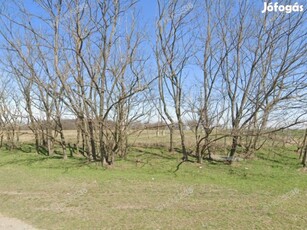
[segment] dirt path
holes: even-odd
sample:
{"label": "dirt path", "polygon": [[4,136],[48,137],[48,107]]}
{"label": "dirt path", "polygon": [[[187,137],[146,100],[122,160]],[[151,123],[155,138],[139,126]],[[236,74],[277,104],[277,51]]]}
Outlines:
{"label": "dirt path", "polygon": [[15,218],[12,218],[6,217],[0,214],[0,230],[36,230],[35,228],[30,225],[27,224],[22,221]]}

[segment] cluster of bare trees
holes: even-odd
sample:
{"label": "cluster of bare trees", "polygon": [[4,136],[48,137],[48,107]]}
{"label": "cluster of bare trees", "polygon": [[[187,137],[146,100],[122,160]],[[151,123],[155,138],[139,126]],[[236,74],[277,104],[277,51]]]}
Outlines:
{"label": "cluster of bare trees", "polygon": [[[75,148],[81,151],[91,160],[99,160],[104,164],[112,164],[114,160],[114,155],[125,156],[127,147],[127,127],[132,120],[137,118],[141,113],[135,114],[135,109],[140,108],[147,100],[138,94],[146,89],[148,84],[144,76],[144,66],[146,59],[140,51],[143,36],[137,29],[135,16],[131,10],[136,3],[132,1],[55,1],[47,0],[33,2],[42,13],[37,15],[20,3],[12,4],[19,16],[10,15],[10,11],[2,11],[1,23],[5,26],[0,32],[5,42],[5,57],[3,64],[5,71],[11,74],[19,88],[23,98],[22,102],[29,121],[29,126],[35,137],[36,148],[45,147],[49,155],[52,155],[56,144],[61,146],[64,158],[66,158],[66,144],[62,124],[63,115],[70,114],[77,118],[78,136]],[[129,22],[129,28],[121,24],[123,19]],[[146,105],[141,110],[145,112]],[[42,119],[38,119],[39,113]]]}
{"label": "cluster of bare trees", "polygon": [[[171,134],[175,118],[178,123],[181,139],[183,156],[187,158],[184,135],[182,127],[182,118],[185,113],[192,117],[195,136],[195,153],[200,163],[205,153],[211,158],[211,144],[222,136],[212,138],[212,131],[217,128],[222,128],[230,131],[226,134],[232,137],[232,143],[229,153],[229,161],[233,158],[239,145],[243,145],[247,154],[251,154],[264,144],[259,138],[262,134],[293,126],[304,121],[306,110],[303,106],[306,94],[306,32],[304,32],[304,23],[306,23],[306,12],[297,15],[267,13],[260,16],[254,11],[255,5],[247,1],[231,1],[223,2],[206,0],[201,3],[193,3],[198,10],[180,11],[187,2],[179,1],[171,1],[167,4],[163,1],[159,1],[159,14],[157,26],[156,55],[158,67],[160,100],[162,101],[162,116],[168,124]],[[191,90],[187,90],[187,86],[193,77],[189,70],[189,65],[198,70],[195,78],[196,86]],[[169,111],[170,105],[175,111],[175,116],[171,116]],[[182,83],[186,74],[190,74],[186,79],[186,84]],[[183,111],[184,103],[187,109]]]}
{"label": "cluster of bare trees", "polygon": [[10,81],[1,79],[0,98],[0,148],[4,146],[4,142],[9,150],[19,147],[20,127],[22,119],[21,113],[21,109],[18,105],[20,98],[17,97],[8,90],[9,89]]}
{"label": "cluster of bare trees", "polygon": [[[226,1],[156,0],[157,12],[153,29],[146,31],[142,23],[137,0],[39,0],[32,3],[34,7],[15,1],[3,5],[0,12],[1,64],[4,73],[12,79],[9,86],[17,90],[7,97],[10,90],[4,83],[0,88],[0,129],[1,144],[6,130],[8,141],[18,140],[16,130],[25,119],[35,138],[35,145],[38,152],[43,149],[51,156],[59,146],[65,159],[68,145],[63,130],[63,119],[69,117],[77,119],[77,142],[68,146],[71,150],[80,152],[90,160],[100,161],[104,165],[113,163],[116,156],[125,157],[127,153],[129,129],[134,122],[164,122],[169,131],[169,150],[174,151],[174,131],[179,131],[183,162],[192,154],[201,163],[205,156],[211,157],[213,143],[226,136],[233,140],[229,149],[229,161],[233,159],[240,145],[249,156],[265,144],[263,135],[304,123],[306,116],[306,72],[307,51],[306,26],[306,11],[289,14],[281,12],[268,12],[261,14],[261,5],[248,1]],[[186,125],[194,132],[195,146],[189,149],[186,144]],[[221,135],[213,135],[214,130],[222,131]]]}

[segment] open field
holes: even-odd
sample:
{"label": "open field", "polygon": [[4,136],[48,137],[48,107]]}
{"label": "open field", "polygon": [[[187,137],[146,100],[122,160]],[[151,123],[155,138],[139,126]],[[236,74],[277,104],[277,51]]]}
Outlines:
{"label": "open field", "polygon": [[[141,130],[139,131],[131,131],[129,136],[128,139],[130,145],[158,145],[167,146],[169,143],[169,134],[168,130],[164,131],[164,135],[162,135],[162,131],[159,136],[156,135],[156,131],[154,130]],[[21,133],[20,138],[20,142],[25,143],[34,143],[34,137],[33,133],[29,130],[22,130]],[[77,130],[64,130],[64,132],[65,138],[68,143],[75,143],[77,138]],[[174,144],[178,146],[180,146],[180,138],[179,133],[180,132],[176,131],[174,137]],[[188,140],[188,144],[192,144],[193,138],[193,134],[190,130],[187,134]],[[57,139],[59,140],[59,136]]]}
{"label": "open field", "polygon": [[63,161],[59,156],[49,157],[18,151],[14,152],[0,151],[0,212],[5,216],[18,218],[39,229],[232,229],[306,229],[307,223],[307,173],[301,170],[296,154],[280,150],[278,154],[271,154],[267,152],[258,152],[256,160],[237,162],[230,166],[218,163],[206,163],[201,166],[194,163],[183,163],[175,174],[174,172],[178,163],[178,157],[158,148],[139,148],[132,148],[126,161],[118,160],[112,168],[104,169],[94,164],[87,164],[85,159],[76,157]]}
{"label": "open field", "polygon": [[[159,135],[157,135],[157,130],[130,130],[128,137],[128,142],[129,146],[152,147],[163,147],[167,148],[169,145],[169,130],[160,130]],[[304,130],[288,130],[284,132],[280,131],[273,135],[272,140],[270,140],[266,137],[262,137],[259,139],[266,139],[266,145],[272,145],[272,141],[274,141],[274,147],[279,146],[285,147],[286,146],[292,148],[296,143],[296,141],[301,140],[304,134]],[[231,136],[219,140],[214,143],[219,148],[218,155],[227,155],[231,145],[232,140]],[[20,143],[30,144],[34,143],[34,137],[33,133],[29,130],[22,130],[20,136]],[[188,148],[195,149],[195,134],[190,130],[185,130],[186,141],[186,145]],[[76,143],[77,137],[77,130],[64,130],[64,135],[67,143]],[[179,131],[175,129],[174,136],[174,146],[177,148],[181,148]],[[214,139],[231,132],[226,130],[218,130],[213,133],[209,138]],[[60,141],[59,135],[56,139]],[[202,132],[200,135],[204,135]],[[244,143],[244,138],[242,140]]]}

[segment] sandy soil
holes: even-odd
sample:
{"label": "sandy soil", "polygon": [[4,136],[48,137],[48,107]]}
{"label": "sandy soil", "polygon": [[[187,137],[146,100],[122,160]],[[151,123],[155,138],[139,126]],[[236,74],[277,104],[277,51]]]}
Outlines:
{"label": "sandy soil", "polygon": [[12,218],[6,217],[0,214],[0,230],[36,230],[35,228],[30,225],[27,224],[22,221],[15,218]]}

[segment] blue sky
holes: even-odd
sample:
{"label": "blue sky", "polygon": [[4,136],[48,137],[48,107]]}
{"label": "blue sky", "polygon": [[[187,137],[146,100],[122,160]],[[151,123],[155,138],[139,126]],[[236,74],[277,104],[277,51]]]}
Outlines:
{"label": "blue sky", "polygon": [[[147,41],[143,43],[142,52],[152,56],[146,68],[146,72],[153,77],[157,74],[155,67],[155,61],[153,52],[152,52],[150,44],[155,41],[155,27],[157,16],[158,11],[157,0],[139,0],[136,6],[136,10],[139,11],[138,23],[142,29],[144,28],[143,32],[148,34]],[[184,88],[190,89],[193,85],[195,92],[199,89],[198,85],[202,79],[202,73],[198,67],[189,65],[189,68],[185,69],[186,78],[184,84]],[[250,0],[245,0],[253,3],[254,7],[250,9],[250,15],[256,15],[261,17],[263,16],[261,13],[263,6],[263,1],[259,0],[254,1]],[[198,12],[200,17],[205,16],[203,9],[196,5],[205,2],[203,0],[180,0],[183,6],[192,2],[195,11]],[[43,14],[36,3],[32,0],[28,0],[20,1],[16,0],[17,3],[21,3],[23,2],[27,9],[38,14]],[[290,4],[298,3],[299,4],[304,4],[304,7],[307,8],[307,0],[292,0]],[[18,12],[16,9],[7,7],[7,10],[14,15],[14,14],[18,16]],[[230,4],[239,2],[236,0],[224,0],[224,1]],[[8,1],[0,0],[0,4],[1,3],[9,5],[13,3]],[[238,11],[238,7],[234,7],[234,11]],[[3,54],[0,49],[0,56],[4,55]],[[84,3],[84,1],[80,0],[80,4]],[[280,5],[281,3],[286,1],[279,1]],[[0,37],[0,47],[2,42]],[[199,81],[195,81],[196,77]],[[195,32],[198,37],[197,30],[196,32]],[[187,89],[186,92],[190,92]],[[196,47],[198,44],[195,44]],[[223,0],[221,0],[222,4]],[[196,2],[194,5],[194,1]],[[0,27],[1,30],[1,24]]]}

